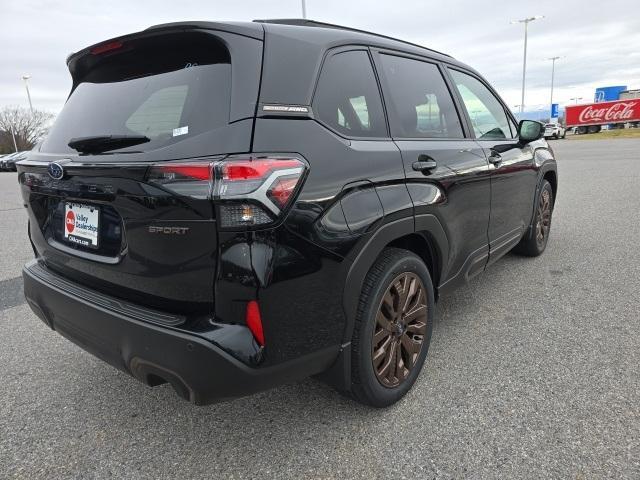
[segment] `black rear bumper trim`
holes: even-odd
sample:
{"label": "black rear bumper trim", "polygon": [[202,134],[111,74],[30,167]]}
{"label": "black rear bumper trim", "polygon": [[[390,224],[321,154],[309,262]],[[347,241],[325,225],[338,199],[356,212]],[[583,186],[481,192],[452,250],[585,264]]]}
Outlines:
{"label": "black rear bumper trim", "polygon": [[254,368],[246,365],[216,345],[198,336],[134,318],[130,311],[114,310],[112,304],[102,305],[104,298],[95,297],[97,293],[59,277],[35,260],[23,267],[24,291],[28,303],[36,315],[52,328],[85,350],[148,385],[169,382],[180,396],[199,405],[247,395],[281,384],[302,379],[325,371],[336,359],[340,346],[332,346],[292,360],[268,367]]}
{"label": "black rear bumper trim", "polygon": [[25,269],[43,281],[64,291],[76,297],[89,300],[93,303],[116,313],[140,320],[144,321],[172,327],[179,326],[185,322],[185,317],[140,307],[131,303],[115,298],[81,286],[66,279],[50,271],[36,261],[26,264]]}

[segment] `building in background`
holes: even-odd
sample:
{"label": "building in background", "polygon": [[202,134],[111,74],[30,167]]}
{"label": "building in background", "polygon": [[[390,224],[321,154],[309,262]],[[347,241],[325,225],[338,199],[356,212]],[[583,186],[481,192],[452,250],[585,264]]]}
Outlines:
{"label": "building in background", "polygon": [[620,99],[621,100],[640,99],[640,89],[636,89],[632,90],[625,90],[620,92],[619,100]]}
{"label": "building in background", "polygon": [[594,98],[594,102],[600,102],[613,101],[618,100],[621,92],[627,90],[627,86],[608,86],[606,87],[600,87],[596,88]]}

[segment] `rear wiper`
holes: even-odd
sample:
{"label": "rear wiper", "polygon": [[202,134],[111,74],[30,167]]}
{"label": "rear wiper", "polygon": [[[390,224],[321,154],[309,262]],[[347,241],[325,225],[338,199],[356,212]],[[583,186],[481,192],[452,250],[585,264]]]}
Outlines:
{"label": "rear wiper", "polygon": [[100,135],[98,136],[93,136],[72,138],[68,143],[68,146],[81,153],[88,154],[95,154],[148,142],[151,140],[145,135]]}

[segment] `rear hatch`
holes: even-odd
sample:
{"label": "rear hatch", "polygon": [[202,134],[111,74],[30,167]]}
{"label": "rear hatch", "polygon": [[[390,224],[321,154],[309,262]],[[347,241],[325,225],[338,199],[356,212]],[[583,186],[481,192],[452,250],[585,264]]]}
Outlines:
{"label": "rear hatch", "polygon": [[[61,275],[108,294],[167,311],[196,314],[211,311],[218,244],[215,209],[208,195],[189,191],[189,185],[177,182],[171,187],[155,180],[163,165],[186,160],[214,161],[230,153],[249,152],[260,77],[263,31],[258,27],[219,26],[215,28],[175,24],[104,42],[73,55],[67,60],[73,79],[72,92],[45,141],[19,166],[22,194],[29,210],[30,236],[39,257]],[[173,169],[172,175],[180,175],[185,170]]]}

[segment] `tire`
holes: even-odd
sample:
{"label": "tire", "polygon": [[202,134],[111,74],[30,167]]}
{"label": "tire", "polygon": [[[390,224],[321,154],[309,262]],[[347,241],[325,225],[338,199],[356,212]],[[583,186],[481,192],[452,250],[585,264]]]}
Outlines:
{"label": "tire", "polygon": [[[389,406],[401,399],[412,387],[419,375],[426,357],[432,334],[435,303],[433,286],[429,272],[423,261],[412,252],[396,248],[387,248],[380,255],[369,271],[363,283],[352,338],[351,365],[352,369],[350,393],[353,398],[361,403],[379,408]],[[400,303],[409,305],[403,313]],[[387,320],[395,317],[399,321],[395,322]],[[374,345],[374,333],[378,342]],[[402,292],[409,292],[403,298]],[[413,314],[405,317],[407,311]],[[380,325],[386,323],[386,329]]]}
{"label": "tire", "polygon": [[517,244],[513,251],[522,255],[534,257],[542,254],[546,248],[548,241],[550,230],[554,203],[553,192],[551,185],[547,180],[543,180],[540,190],[536,198],[535,213],[531,224],[527,232],[518,245]]}

